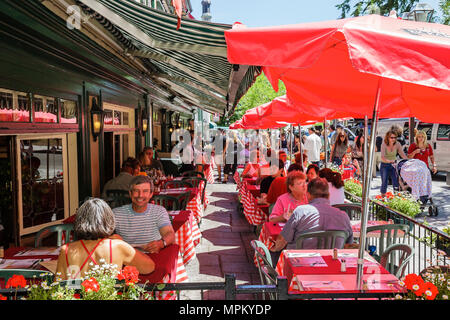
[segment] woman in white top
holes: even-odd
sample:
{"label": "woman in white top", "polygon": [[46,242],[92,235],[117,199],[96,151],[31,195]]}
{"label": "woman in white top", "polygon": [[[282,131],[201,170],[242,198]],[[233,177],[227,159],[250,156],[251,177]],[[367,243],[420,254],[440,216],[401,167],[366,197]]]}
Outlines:
{"label": "woman in white top", "polygon": [[319,171],[319,177],[324,178],[328,181],[330,197],[329,195],[330,205],[338,204],[342,204],[345,202],[344,185],[341,174],[328,168],[324,168]]}

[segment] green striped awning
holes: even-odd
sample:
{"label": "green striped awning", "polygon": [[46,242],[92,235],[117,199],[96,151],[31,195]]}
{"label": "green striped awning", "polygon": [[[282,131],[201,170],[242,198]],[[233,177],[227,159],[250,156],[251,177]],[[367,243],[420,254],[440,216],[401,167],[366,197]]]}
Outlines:
{"label": "green striped awning", "polygon": [[149,70],[149,75],[156,82],[168,88],[189,104],[212,111],[223,113],[232,110],[254,81],[255,76],[259,72],[259,68],[249,67],[240,72],[235,72],[226,57],[227,49],[224,34],[225,30],[231,29],[231,25],[219,24],[183,18],[180,29],[176,31],[177,17],[148,7],[132,0],[78,0],[77,3],[81,5],[86,13],[93,16],[122,44],[126,53],[142,60]]}

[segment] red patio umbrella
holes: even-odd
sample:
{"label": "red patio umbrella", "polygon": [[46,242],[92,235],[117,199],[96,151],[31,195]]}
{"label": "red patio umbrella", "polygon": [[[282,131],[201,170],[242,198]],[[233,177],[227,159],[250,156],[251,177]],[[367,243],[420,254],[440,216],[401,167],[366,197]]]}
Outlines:
{"label": "red patio umbrella", "polygon": [[330,110],[346,112],[354,112],[368,116],[373,112],[373,125],[368,168],[364,178],[363,209],[357,279],[359,288],[362,288],[362,277],[368,208],[368,193],[370,184],[376,127],[378,117],[417,117],[423,121],[446,123],[450,123],[449,103],[450,99],[450,27],[438,24],[416,22],[373,15],[355,18],[275,27],[253,28],[240,27],[225,32],[229,62],[234,64],[257,65],[263,66],[265,74],[276,90],[278,81],[282,80],[286,87],[288,98],[302,108],[310,107],[322,116]]}
{"label": "red patio umbrella", "polygon": [[424,121],[446,123],[450,123],[449,103],[450,99],[450,27],[445,25],[402,20],[375,15],[331,21],[272,27],[254,28],[239,28],[226,31],[228,59],[231,63],[263,66],[264,72],[277,91],[278,80],[284,81],[289,99],[299,107],[314,111],[321,115],[331,110],[353,113],[368,115],[372,113],[374,98],[380,84],[379,117],[405,117],[414,116]]}

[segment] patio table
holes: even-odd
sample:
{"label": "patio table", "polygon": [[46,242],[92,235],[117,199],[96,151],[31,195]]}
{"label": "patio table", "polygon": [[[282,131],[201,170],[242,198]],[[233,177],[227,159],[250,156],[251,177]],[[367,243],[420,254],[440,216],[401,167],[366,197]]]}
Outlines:
{"label": "patio table", "polygon": [[[290,293],[325,293],[329,292],[340,293],[355,293],[360,291],[356,288],[356,277],[358,253],[358,249],[338,249],[338,259],[333,260],[333,249],[306,249],[304,250],[283,250],[277,263],[276,270],[280,276],[286,276],[289,284],[289,289]],[[367,280],[368,285],[367,292],[383,292],[387,293],[402,292],[403,289],[397,285],[398,279],[379,264],[379,263],[365,251],[364,262],[364,275],[363,280]],[[346,266],[346,270],[341,272],[341,260],[345,260]]]}
{"label": "patio table", "polygon": [[168,211],[169,215],[173,218],[172,223],[175,233],[175,241],[180,247],[180,252],[183,258],[183,262],[186,266],[189,262],[196,257],[195,247],[199,244],[201,238],[201,234],[196,221],[191,210],[184,210],[182,211]]}
{"label": "patio table", "polygon": [[242,184],[241,198],[241,202],[243,205],[244,210],[244,214],[248,222],[252,225],[259,225],[263,223],[269,219],[266,213],[264,213],[263,209],[257,204],[257,200],[250,190],[251,190],[253,186],[245,179]]}

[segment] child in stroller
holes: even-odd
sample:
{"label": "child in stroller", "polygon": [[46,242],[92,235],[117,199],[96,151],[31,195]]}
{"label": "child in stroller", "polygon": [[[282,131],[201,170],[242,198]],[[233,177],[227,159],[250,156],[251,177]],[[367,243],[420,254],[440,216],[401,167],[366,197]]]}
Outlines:
{"label": "child in stroller", "polygon": [[428,208],[429,216],[437,216],[438,212],[437,208],[434,205],[432,199],[432,180],[430,171],[427,166],[423,161],[416,159],[403,159],[398,161],[396,165],[397,175],[399,179],[399,184],[401,189],[410,191],[414,197],[422,202],[422,210],[429,203]]}

